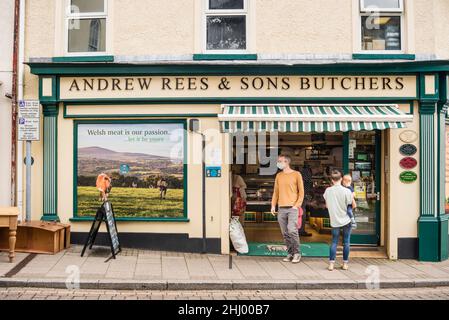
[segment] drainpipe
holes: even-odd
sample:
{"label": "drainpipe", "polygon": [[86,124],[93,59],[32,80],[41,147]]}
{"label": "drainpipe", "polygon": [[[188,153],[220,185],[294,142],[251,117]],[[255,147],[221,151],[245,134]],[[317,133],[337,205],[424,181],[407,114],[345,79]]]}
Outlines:
{"label": "drainpipe", "polygon": [[17,175],[16,177],[17,159],[17,120],[18,84],[17,82],[18,78],[18,69],[19,25],[20,0],[14,0],[14,20],[13,37],[12,78],[12,97],[11,129],[11,206],[16,206],[17,202],[16,195]]}
{"label": "drainpipe", "polygon": [[[24,61],[25,51],[24,53],[25,45],[25,0],[19,0],[19,33],[18,56],[18,62],[17,95],[18,101],[23,100],[24,98]],[[17,155],[16,161],[17,165],[16,169],[17,171],[17,186],[16,191],[17,205],[21,214],[19,216],[19,221],[22,221],[23,217],[23,151],[23,142],[18,142],[16,151]]]}

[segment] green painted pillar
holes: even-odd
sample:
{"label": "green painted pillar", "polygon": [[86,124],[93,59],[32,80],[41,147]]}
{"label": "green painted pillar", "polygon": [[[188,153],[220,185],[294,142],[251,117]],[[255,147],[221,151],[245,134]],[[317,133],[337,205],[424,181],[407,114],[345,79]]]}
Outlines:
{"label": "green painted pillar", "polygon": [[58,203],[57,200],[58,191],[57,174],[58,167],[57,166],[57,149],[58,119],[59,109],[57,104],[43,104],[43,111],[44,116],[43,125],[43,147],[44,151],[43,158],[43,215],[41,219],[45,221],[59,221],[57,210]]}
{"label": "green painted pillar", "polygon": [[419,108],[420,118],[420,216],[418,221],[419,255],[419,261],[441,261],[447,259],[448,229],[447,218],[444,212],[445,182],[445,152],[444,127],[445,109],[441,103],[440,96],[440,78],[438,74],[422,74],[420,77],[420,104]]}

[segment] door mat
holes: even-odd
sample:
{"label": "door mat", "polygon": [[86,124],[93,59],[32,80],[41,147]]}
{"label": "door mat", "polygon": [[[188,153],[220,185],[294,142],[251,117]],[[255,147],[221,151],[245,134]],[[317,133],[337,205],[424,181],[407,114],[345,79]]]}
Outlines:
{"label": "door mat", "polygon": [[[248,243],[249,251],[247,254],[238,254],[244,256],[287,256],[286,246],[281,243],[261,243],[251,242]],[[329,257],[329,245],[325,243],[303,243],[300,245],[300,249],[302,256],[307,257]]]}

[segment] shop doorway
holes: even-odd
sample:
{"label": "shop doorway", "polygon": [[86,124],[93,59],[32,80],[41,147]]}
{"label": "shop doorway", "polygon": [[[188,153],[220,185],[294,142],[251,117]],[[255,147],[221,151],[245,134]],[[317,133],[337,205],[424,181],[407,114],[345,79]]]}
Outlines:
{"label": "shop doorway", "polygon": [[351,244],[368,245],[379,245],[380,241],[380,216],[381,206],[380,202],[381,188],[381,152],[382,140],[380,131],[359,131],[344,134],[345,143],[344,162],[344,172],[348,173],[352,176],[357,206],[356,219],[358,228],[352,231]]}
{"label": "shop doorway", "polygon": [[[281,244],[283,240],[276,218],[270,212],[272,195],[276,171],[267,174],[267,164],[260,164],[253,144],[257,144],[258,153],[268,154],[272,152],[279,154],[288,154],[292,159],[292,168],[302,173],[305,187],[305,212],[304,225],[300,233],[301,242],[306,250],[310,252],[309,256],[328,256],[328,245],[331,241],[329,217],[322,194],[330,183],[330,172],[335,169],[352,175],[359,212],[355,213],[358,226],[352,237],[352,244],[363,245],[379,245],[380,221],[380,144],[380,131],[361,131],[345,133],[278,133],[277,145],[273,146],[267,136],[264,144],[256,139],[246,139],[243,146],[238,147],[233,143],[234,164],[231,166],[233,181],[243,181],[246,186],[246,210],[242,219],[246,237],[251,249],[260,248],[262,244],[276,245]],[[237,152],[244,153],[237,160]],[[260,149],[261,144],[266,150]],[[240,163],[243,158],[245,163]]]}

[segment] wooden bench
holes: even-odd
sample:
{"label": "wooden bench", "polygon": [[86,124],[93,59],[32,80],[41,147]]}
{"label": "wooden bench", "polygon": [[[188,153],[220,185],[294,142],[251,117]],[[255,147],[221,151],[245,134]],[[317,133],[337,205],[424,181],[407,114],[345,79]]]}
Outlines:
{"label": "wooden bench", "polygon": [[9,262],[11,263],[14,261],[15,255],[16,236],[18,220],[19,210],[17,207],[0,207],[0,227],[7,227],[9,230],[8,234],[9,238],[8,240],[9,246]]}

